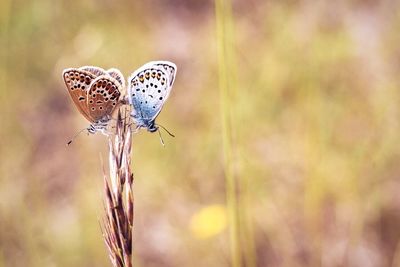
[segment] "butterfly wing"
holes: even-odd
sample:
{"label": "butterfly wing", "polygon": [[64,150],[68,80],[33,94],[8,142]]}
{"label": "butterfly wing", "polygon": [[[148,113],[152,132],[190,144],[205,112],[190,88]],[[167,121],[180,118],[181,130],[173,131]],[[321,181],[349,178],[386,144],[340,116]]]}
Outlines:
{"label": "butterfly wing", "polygon": [[174,83],[177,70],[177,68],[175,64],[171,62],[167,61],[153,61],[146,64],[147,65],[161,67],[169,76],[169,82],[170,80],[169,86],[171,86],[172,88],[173,83]]}
{"label": "butterfly wing", "polygon": [[97,77],[101,75],[105,75],[107,74],[109,75],[118,81],[123,87],[125,86],[125,82],[124,78],[122,74],[118,69],[114,68],[109,69],[106,71],[103,69],[99,67],[93,66],[85,66],[78,69],[83,70],[90,72],[96,76]]}
{"label": "butterfly wing", "polygon": [[118,81],[122,87],[123,88],[125,88],[125,80],[123,75],[119,70],[115,68],[110,68],[112,69],[108,69],[107,72],[110,76]]}
{"label": "butterfly wing", "polygon": [[72,100],[82,115],[90,122],[94,122],[92,118],[88,109],[87,100],[87,93],[89,89],[91,82],[95,79],[95,75],[93,73],[83,70],[71,68],[63,70],[63,78],[66,85],[68,91]]}
{"label": "butterfly wing", "polygon": [[170,75],[166,73],[163,67],[148,63],[143,66],[133,73],[128,79],[128,96],[130,104],[133,106],[133,118],[140,119],[146,121],[151,121],[155,119],[161,110],[164,103],[168,97],[171,91],[170,80]]}
{"label": "butterfly wing", "polygon": [[79,70],[82,70],[87,71],[93,74],[97,77],[101,75],[107,74],[105,73],[107,72],[103,69],[99,67],[93,66],[82,66],[84,67],[80,67]]}
{"label": "butterfly wing", "polygon": [[121,85],[117,80],[106,74],[107,75],[102,75],[94,79],[87,94],[87,102],[89,115],[95,120],[93,121],[98,121],[111,116],[118,104],[121,93]]}
{"label": "butterfly wing", "polygon": [[125,82],[124,77],[120,71],[118,69],[114,68],[108,69],[107,71],[99,67],[93,66],[85,66],[78,69],[83,70],[90,72],[96,76],[97,77],[101,75],[109,75],[115,79],[120,83],[123,88],[125,87]]}

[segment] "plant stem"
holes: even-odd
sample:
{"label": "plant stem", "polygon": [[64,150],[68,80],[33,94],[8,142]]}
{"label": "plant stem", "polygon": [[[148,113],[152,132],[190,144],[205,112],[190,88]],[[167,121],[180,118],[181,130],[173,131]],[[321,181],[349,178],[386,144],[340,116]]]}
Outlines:
{"label": "plant stem", "polygon": [[230,237],[231,257],[232,267],[239,267],[241,264],[241,252],[239,234],[239,217],[238,210],[237,187],[237,182],[234,175],[233,164],[232,141],[232,135],[230,94],[230,90],[234,90],[235,82],[234,74],[230,68],[233,57],[232,42],[233,44],[232,28],[231,5],[230,0],[216,0],[215,5],[217,32],[218,54],[219,79],[220,97],[220,104],[222,124],[222,134],[224,158],[225,179],[226,187],[226,198],[228,210],[228,217],[230,225],[229,229]]}
{"label": "plant stem", "polygon": [[132,240],[134,212],[133,191],[132,193],[133,179],[133,175],[130,166],[132,138],[132,133],[128,123],[129,117],[125,115],[123,120],[119,111],[116,126],[116,132],[115,136],[109,138],[109,167],[110,171],[108,180],[104,173],[105,209],[105,214],[102,225],[103,236],[109,253],[109,257],[114,267],[132,267]]}

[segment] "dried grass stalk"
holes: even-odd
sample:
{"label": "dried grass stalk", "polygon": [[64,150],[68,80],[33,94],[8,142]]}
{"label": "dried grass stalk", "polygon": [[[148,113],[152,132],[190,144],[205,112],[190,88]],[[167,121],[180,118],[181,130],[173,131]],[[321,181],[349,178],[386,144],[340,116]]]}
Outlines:
{"label": "dried grass stalk", "polygon": [[116,134],[109,137],[109,180],[104,172],[105,204],[104,202],[105,214],[102,224],[102,229],[104,240],[108,249],[110,259],[114,267],[132,267],[132,233],[134,214],[134,202],[132,189],[133,181],[133,174],[130,167],[131,152],[132,132],[129,123],[129,115],[123,119],[119,110],[116,125]]}

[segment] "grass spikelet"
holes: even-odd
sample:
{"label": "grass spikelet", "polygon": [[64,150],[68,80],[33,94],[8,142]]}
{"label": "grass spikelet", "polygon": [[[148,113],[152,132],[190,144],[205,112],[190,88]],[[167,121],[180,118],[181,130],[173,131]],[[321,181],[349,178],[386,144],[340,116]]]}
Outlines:
{"label": "grass spikelet", "polygon": [[134,207],[132,187],[133,185],[133,174],[130,167],[130,161],[132,137],[131,129],[129,126],[129,116],[122,117],[119,111],[116,126],[116,134],[109,138],[109,179],[104,172],[104,202],[105,214],[102,223],[102,229],[104,240],[108,249],[109,257],[114,267],[132,267],[132,236]]}

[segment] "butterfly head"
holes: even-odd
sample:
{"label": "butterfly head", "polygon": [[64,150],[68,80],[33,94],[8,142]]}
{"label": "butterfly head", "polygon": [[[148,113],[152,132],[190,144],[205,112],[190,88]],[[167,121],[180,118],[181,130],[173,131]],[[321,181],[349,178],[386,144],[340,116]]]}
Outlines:
{"label": "butterfly head", "polygon": [[151,121],[148,123],[146,127],[148,131],[154,133],[152,132],[156,132],[159,128],[158,125],[157,127],[154,120],[152,121]]}
{"label": "butterfly head", "polygon": [[97,130],[96,129],[94,125],[92,124],[91,123],[87,129],[87,132],[90,134],[95,134]]}
{"label": "butterfly head", "polygon": [[104,119],[97,121],[89,125],[88,129],[87,127],[87,132],[90,134],[94,134],[98,132],[100,132],[105,135],[108,135],[109,133],[107,130],[108,123],[110,119],[109,117],[105,117]]}

